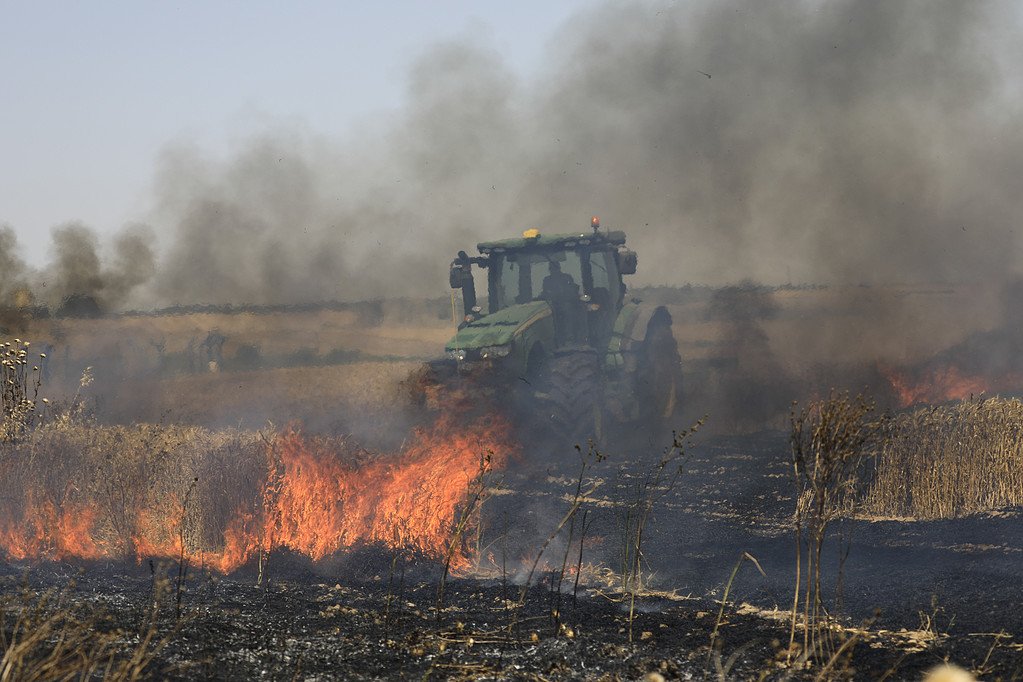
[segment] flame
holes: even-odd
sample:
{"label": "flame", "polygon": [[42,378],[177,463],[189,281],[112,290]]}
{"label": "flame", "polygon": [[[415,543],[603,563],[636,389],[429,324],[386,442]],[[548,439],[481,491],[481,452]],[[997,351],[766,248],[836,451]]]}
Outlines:
{"label": "flame", "polygon": [[[266,475],[251,507],[238,509],[226,525],[216,548],[201,551],[203,564],[228,574],[261,554],[283,547],[316,561],[350,548],[375,544],[437,558],[450,557],[453,569],[470,565],[470,551],[454,531],[468,506],[475,502],[473,490],[485,474],[503,466],[513,450],[509,423],[494,415],[479,416],[466,426],[454,413],[444,413],[428,428],[417,429],[401,452],[355,462],[342,459],[327,439],[304,436],[297,425],[289,426],[266,446]],[[189,497],[164,499],[138,511],[130,526],[135,530],[126,541],[110,541],[111,525],[104,517],[99,500],[57,504],[29,491],[21,513],[0,518],[0,550],[12,559],[122,558],[133,553],[136,559],[193,557],[198,545],[188,531]]]}
{"label": "flame", "polygon": [[914,380],[908,373],[890,368],[881,370],[895,392],[899,408],[922,403],[935,403],[961,399],[984,393],[989,390],[988,382],[983,377],[966,375],[958,367],[949,365],[934,368],[926,372],[922,379]]}
{"label": "flame", "polygon": [[1013,374],[997,377],[989,377],[965,372],[956,365],[943,364],[933,366],[921,371],[913,372],[887,367],[879,368],[882,374],[890,384],[900,408],[921,404],[931,404],[964,399],[984,394],[989,394],[1017,389],[1023,385],[1023,377]]}
{"label": "flame", "polygon": [[29,502],[21,519],[16,524],[11,518],[0,522],[0,547],[10,558],[21,560],[43,556],[58,560],[70,557],[97,559],[104,554],[103,547],[93,539],[90,530],[94,527],[97,511],[91,507],[68,506],[60,510],[50,501],[34,503],[35,496],[30,491],[28,495]]}

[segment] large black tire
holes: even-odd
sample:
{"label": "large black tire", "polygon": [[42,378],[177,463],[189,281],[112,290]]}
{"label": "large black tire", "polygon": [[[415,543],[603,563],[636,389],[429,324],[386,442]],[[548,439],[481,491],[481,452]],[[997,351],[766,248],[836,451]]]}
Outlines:
{"label": "large black tire", "polygon": [[681,358],[676,341],[672,333],[670,316],[654,316],[651,321],[641,348],[636,377],[636,392],[641,420],[646,427],[659,430],[663,428],[681,428],[680,424],[675,423],[681,415],[683,379]]}
{"label": "large black tire", "polygon": [[537,425],[555,439],[558,444],[578,445],[584,448],[589,440],[600,442],[603,435],[603,383],[597,351],[590,349],[559,351],[544,362],[540,377],[540,390],[537,394],[536,417]]}

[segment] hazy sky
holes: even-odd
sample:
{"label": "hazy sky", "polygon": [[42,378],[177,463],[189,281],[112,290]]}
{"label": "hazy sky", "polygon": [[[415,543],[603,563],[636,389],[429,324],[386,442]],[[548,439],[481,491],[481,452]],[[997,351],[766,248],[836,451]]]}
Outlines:
{"label": "hazy sky", "polygon": [[193,143],[208,153],[223,153],[255,131],[281,123],[333,136],[347,134],[355,124],[372,121],[398,108],[404,99],[408,66],[431,45],[454,38],[484,36],[502,55],[508,68],[526,77],[541,66],[545,46],[557,28],[583,4],[582,0],[519,0],[513,3],[488,3],[465,0],[350,2],[112,2],[0,1],[0,222],[14,226],[25,258],[35,264],[45,259],[51,226],[77,219],[106,234],[130,221],[144,219],[152,201],[151,178],[159,151],[169,144]]}

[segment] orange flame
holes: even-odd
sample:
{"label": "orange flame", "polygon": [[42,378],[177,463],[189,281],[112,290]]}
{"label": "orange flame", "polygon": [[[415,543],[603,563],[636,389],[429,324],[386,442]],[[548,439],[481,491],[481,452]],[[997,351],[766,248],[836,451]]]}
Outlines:
{"label": "orange flame", "polygon": [[915,378],[908,372],[882,366],[881,372],[891,385],[900,408],[921,404],[931,404],[964,399],[980,395],[1017,388],[1023,384],[1019,376],[1008,376],[997,379],[968,374],[955,365],[941,365],[929,369]]}
{"label": "orange flame", "polygon": [[987,383],[980,377],[964,375],[956,366],[948,366],[930,370],[922,381],[913,381],[907,374],[892,370],[886,371],[886,376],[896,394],[899,407],[906,407],[916,404],[941,402],[966,398],[972,395],[984,393],[987,389]]}
{"label": "orange flame", "polygon": [[[416,430],[411,444],[395,455],[374,458],[362,463],[344,462],[325,440],[304,437],[296,426],[288,427],[267,446],[268,469],[254,509],[239,509],[227,524],[217,549],[202,554],[203,563],[225,573],[238,569],[259,554],[283,547],[317,560],[349,548],[377,544],[440,559],[450,554],[453,568],[469,566],[469,551],[452,533],[481,476],[503,465],[512,451],[509,424],[493,416],[482,417],[467,426],[458,424],[453,414],[443,414],[431,427]],[[163,500],[159,509],[178,508],[181,519],[151,508],[138,510],[130,543],[109,542],[109,524],[102,524],[100,503],[58,506],[50,502],[38,504],[30,493],[19,518],[0,518],[0,550],[12,559],[123,558],[127,547],[133,547],[135,558],[177,558],[195,553],[182,528],[188,501]]]}
{"label": "orange flame", "polygon": [[60,510],[51,502],[33,503],[34,497],[30,492],[28,496],[29,503],[19,523],[11,523],[10,518],[0,524],[0,547],[10,558],[21,560],[43,556],[58,560],[68,557],[91,559],[100,558],[104,552],[100,544],[95,541],[90,532],[94,525],[97,514],[95,508],[70,506]]}

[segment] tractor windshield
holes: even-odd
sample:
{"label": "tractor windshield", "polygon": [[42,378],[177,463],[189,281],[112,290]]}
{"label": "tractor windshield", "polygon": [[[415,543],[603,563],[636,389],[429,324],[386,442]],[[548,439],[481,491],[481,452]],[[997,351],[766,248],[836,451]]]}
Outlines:
{"label": "tractor windshield", "polygon": [[490,313],[506,307],[544,298],[545,286],[548,290],[553,286],[567,287],[576,286],[581,291],[583,280],[582,263],[578,250],[563,251],[527,252],[508,253],[495,257],[490,269]]}

